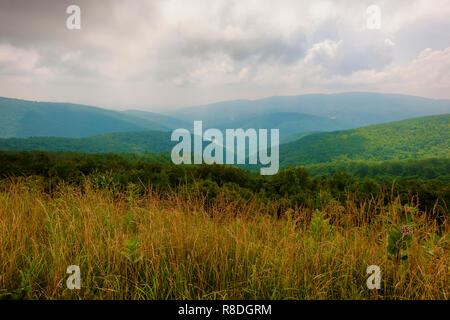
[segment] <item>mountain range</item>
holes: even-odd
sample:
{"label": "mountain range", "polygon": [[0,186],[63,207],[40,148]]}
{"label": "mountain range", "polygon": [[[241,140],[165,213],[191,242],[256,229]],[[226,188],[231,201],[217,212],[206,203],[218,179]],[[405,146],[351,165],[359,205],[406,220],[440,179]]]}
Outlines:
{"label": "mountain range", "polygon": [[[359,160],[381,161],[386,160],[417,159],[440,158],[446,159],[450,158],[450,114],[430,116],[404,120],[354,129],[327,132],[311,133],[291,142],[280,145],[280,166],[296,165],[303,166],[314,164]],[[177,142],[170,141],[170,132],[164,131],[143,131],[139,132],[129,132],[113,133],[80,138],[44,137],[16,138],[0,139],[0,150],[33,150],[114,153],[152,153],[169,152]]]}
{"label": "mountain range", "polygon": [[117,132],[158,131],[170,131],[176,128],[184,128],[192,130],[193,120],[202,120],[204,128],[241,128],[248,129],[279,128],[282,141],[292,141],[308,133],[349,129],[380,123],[390,122],[414,117],[450,113],[450,100],[438,100],[404,95],[375,93],[342,93],[338,94],[313,94],[285,97],[274,97],[256,100],[235,100],[194,107],[186,107],[163,114],[139,110],[116,111],[76,104],[64,103],[39,102],[6,98],[0,98],[0,137],[5,138],[16,137],[21,138],[45,136],[78,138]]}
{"label": "mountain range", "polygon": [[423,116],[450,113],[450,100],[429,99],[420,97],[396,94],[357,92],[326,94],[310,94],[294,96],[278,96],[255,100],[239,100],[220,102],[201,106],[189,107],[169,112],[168,115],[182,119],[186,121],[203,120],[206,126],[219,126],[224,123],[229,123],[276,113],[292,112],[322,117],[336,121],[339,125],[343,124],[347,129]]}
{"label": "mountain range", "polygon": [[296,165],[307,166],[316,164],[364,160],[378,161],[407,159],[450,158],[450,100],[437,100],[401,95],[370,93],[343,93],[326,95],[308,95],[289,97],[275,97],[253,101],[247,100],[230,101],[196,107],[190,107],[162,114],[138,110],[116,111],[76,104],[39,102],[5,98],[0,98],[0,150],[33,150],[111,153],[168,153],[177,142],[170,141],[171,131],[177,127],[193,130],[193,120],[202,120],[204,129],[214,127],[223,130],[230,128],[257,129],[280,128],[280,166]]}

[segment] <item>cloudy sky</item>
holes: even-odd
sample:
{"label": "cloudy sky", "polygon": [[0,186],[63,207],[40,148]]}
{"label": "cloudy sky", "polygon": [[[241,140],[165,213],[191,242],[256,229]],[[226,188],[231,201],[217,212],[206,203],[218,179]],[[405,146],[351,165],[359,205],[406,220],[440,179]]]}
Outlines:
{"label": "cloudy sky", "polygon": [[[242,98],[254,99],[275,95],[294,95],[308,93],[326,93],[350,91],[373,91],[410,94],[434,98],[450,98],[450,1],[446,0],[354,0],[331,1],[321,0],[147,0],[124,1],[60,0],[0,0],[0,96],[46,101],[60,101],[80,103],[115,109],[138,108],[144,110],[158,110]],[[66,29],[67,7],[76,3],[81,9],[81,30]],[[369,5],[377,5],[381,11],[380,29],[368,29],[367,24]]]}

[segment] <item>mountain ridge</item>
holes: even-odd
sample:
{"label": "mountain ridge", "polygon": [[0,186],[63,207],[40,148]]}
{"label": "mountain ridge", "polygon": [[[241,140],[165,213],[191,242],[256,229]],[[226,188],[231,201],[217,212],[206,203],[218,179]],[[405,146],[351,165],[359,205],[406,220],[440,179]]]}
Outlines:
{"label": "mountain ridge", "polygon": [[366,92],[341,92],[343,93],[319,94],[309,94],[289,96],[274,96],[256,100],[240,99],[213,103],[204,105],[181,108],[165,113],[172,116],[191,120],[202,119],[208,127],[245,117],[250,118],[258,115],[276,112],[294,112],[327,117],[334,117],[341,121],[347,121],[352,128],[374,124],[436,114],[450,113],[450,99],[433,99],[409,95]]}
{"label": "mountain ridge", "polygon": [[0,137],[12,137],[53,136],[77,138],[112,132],[151,130],[169,131],[169,128],[152,121],[110,110],[97,107],[70,103],[43,102],[6,98],[0,97]]}
{"label": "mountain ridge", "polygon": [[107,133],[149,131],[170,131],[176,128],[184,128],[192,130],[194,120],[202,120],[204,128],[234,129],[239,128],[271,129],[276,128],[280,129],[281,143],[314,132],[341,130],[429,115],[450,113],[450,99],[431,99],[405,95],[361,92],[345,92],[330,94],[311,94],[292,96],[276,96],[255,100],[247,100],[243,99],[219,102],[198,107],[189,107],[167,112],[163,114],[139,110],[116,111],[92,106],[70,103],[31,101],[12,98],[0,98],[0,137],[19,137],[48,136],[74,138],[88,137]]}

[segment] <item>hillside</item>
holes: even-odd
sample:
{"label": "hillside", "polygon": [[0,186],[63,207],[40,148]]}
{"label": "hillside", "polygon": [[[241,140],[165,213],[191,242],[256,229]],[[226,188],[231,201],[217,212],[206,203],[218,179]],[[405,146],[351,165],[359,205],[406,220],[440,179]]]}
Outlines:
{"label": "hillside", "polygon": [[57,151],[72,151],[85,152],[108,153],[151,153],[170,152],[172,148],[177,142],[170,142],[170,132],[148,131],[143,132],[133,132],[113,133],[81,138],[43,137],[0,139],[0,150],[34,150]]}
{"label": "hillside", "polygon": [[304,137],[296,141],[289,143],[280,146],[280,156],[281,166],[294,165],[305,165],[347,160],[373,160],[377,161],[386,160],[413,159],[421,159],[434,157],[445,158],[450,158],[450,113],[445,115],[431,116],[418,118],[348,130],[313,134]]}
{"label": "hillside", "polygon": [[140,118],[130,114],[88,106],[65,103],[60,103],[38,102],[5,98],[0,98],[0,137],[20,137],[43,136],[71,137],[75,138],[84,137],[106,133],[117,132],[152,130],[162,131],[169,130],[169,128],[152,120]]}

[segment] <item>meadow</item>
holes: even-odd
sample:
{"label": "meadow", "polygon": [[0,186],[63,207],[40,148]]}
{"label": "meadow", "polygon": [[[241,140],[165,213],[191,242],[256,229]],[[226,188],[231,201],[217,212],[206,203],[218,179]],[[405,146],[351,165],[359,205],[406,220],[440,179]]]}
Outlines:
{"label": "meadow", "polygon": [[[255,197],[236,200],[221,189],[211,202],[208,197],[181,187],[176,191],[163,191],[148,187],[137,192],[137,186],[131,183],[123,190],[100,186],[92,177],[86,177],[80,184],[59,183],[50,190],[42,177],[28,176],[0,180],[0,298],[6,299],[449,299],[449,219],[433,220],[435,208],[419,209],[417,197],[402,200],[392,192],[382,192],[363,201],[356,201],[350,191],[339,201],[324,197],[319,209],[305,204],[285,209],[282,201],[272,200],[269,204]],[[69,290],[66,286],[66,267],[77,264],[81,269],[81,290]],[[368,265],[378,265],[381,270],[381,289],[369,290],[366,285]]]}

